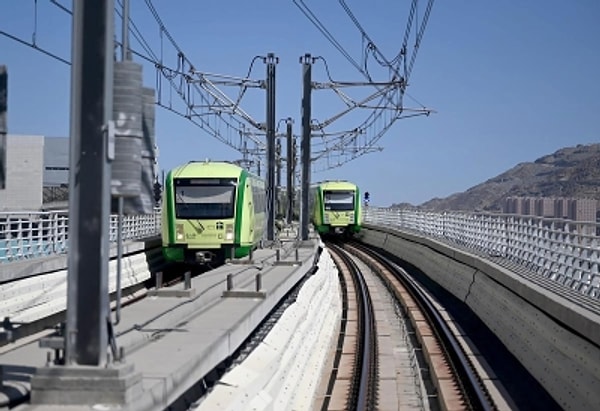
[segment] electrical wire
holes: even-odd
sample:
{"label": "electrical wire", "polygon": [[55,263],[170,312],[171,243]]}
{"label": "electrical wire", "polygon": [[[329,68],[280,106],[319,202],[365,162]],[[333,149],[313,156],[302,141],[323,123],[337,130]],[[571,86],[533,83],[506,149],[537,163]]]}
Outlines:
{"label": "electrical wire", "polygon": [[415,40],[415,43],[408,68],[408,76],[411,74],[418,51],[429,19],[433,5],[435,0],[429,0],[420,26],[418,30],[417,36]]}
{"label": "electrical wire", "polygon": [[34,44],[21,39],[7,32],[0,30],[0,35],[7,37],[12,40],[24,45],[32,48],[50,57],[67,65],[71,65],[71,62],[49,51]]}
{"label": "electrical wire", "polygon": [[[200,87],[199,82],[192,79],[190,73],[195,72],[194,66],[187,58],[166,27],[152,1],[146,0],[146,5],[159,26],[161,39],[160,50],[160,56],[155,52],[139,29],[133,19],[129,18],[130,33],[142,48],[142,52],[130,49],[132,54],[153,65],[157,71],[156,81],[157,99],[156,104],[180,115],[205,130],[211,135],[239,152],[239,147],[225,137],[219,129],[218,124],[222,124],[227,131],[234,130],[240,134],[244,130],[238,126],[243,123],[236,119],[241,113],[241,118],[254,127],[260,127],[259,123],[251,118],[239,108],[247,84],[246,80],[242,81],[241,90],[235,102],[228,98],[209,81],[205,81],[205,87]],[[0,34],[20,43],[33,48],[67,65],[72,65],[68,60],[40,47],[36,44],[37,24],[37,0],[34,0],[34,34],[31,43],[2,30]],[[163,35],[177,51],[177,68],[170,68],[163,63]],[[160,101],[163,91],[161,78],[165,79],[170,86],[168,94],[168,105]],[[184,102],[185,111],[174,108],[173,103],[173,91]],[[73,12],[56,0],[49,0],[50,4],[72,16]],[[118,8],[115,4],[115,12],[122,20],[122,0],[117,0]],[[116,45],[122,47],[121,42],[115,41]],[[200,100],[200,104],[195,104],[196,97]],[[224,113],[223,108],[229,111]],[[199,107],[202,111],[198,112]]]}
{"label": "electrical wire", "polygon": [[[383,65],[393,70],[396,77],[401,77],[398,72],[398,68],[395,68],[391,62],[387,60],[387,59],[379,49],[373,40],[368,34],[344,0],[338,0],[338,2],[352,21],[361,34],[362,38],[366,39],[368,41],[367,50],[370,50],[376,59],[381,59]],[[366,66],[366,57],[365,59],[365,68]]]}
{"label": "electrical wire", "polygon": [[[355,67],[369,82],[363,84],[356,82],[334,82],[327,61],[321,56],[312,60],[323,60],[326,74],[331,83],[330,87],[347,106],[343,113],[321,123],[311,121],[311,128],[323,141],[324,150],[317,158],[327,154],[328,160],[338,152],[340,158],[345,156],[344,162],[338,159],[337,166],[372,150],[374,145],[396,120],[417,115],[427,115],[431,112],[410,95],[406,94],[424,109],[403,113],[402,100],[430,15],[434,0],[429,0],[420,23],[418,13],[418,0],[412,0],[403,41],[399,51],[391,60],[386,58],[362,25],[345,0],[337,0],[361,35],[363,55],[361,64],[349,53],[303,0],[293,0],[294,4],[351,65]],[[255,62],[261,56],[256,56],[250,64],[246,78],[238,79],[236,84],[230,76],[222,84],[239,86],[240,90],[236,99],[232,101],[223,93],[203,74],[197,71],[166,27],[152,0],[145,0],[145,4],[158,25],[160,36],[160,53],[155,52],[133,20],[129,19],[130,33],[143,51],[130,50],[133,54],[156,67],[157,76],[158,105],[187,119],[213,136],[239,151],[240,149],[224,137],[220,130],[219,124],[240,137],[240,142],[245,146],[244,137],[250,137],[257,145],[255,156],[260,154],[260,143],[251,136],[260,136],[244,128],[246,123],[260,129],[260,124],[249,117],[240,107],[241,101],[250,83],[249,78]],[[347,112],[356,108],[371,110],[370,114],[355,128],[346,132],[326,133],[324,128]],[[378,98],[377,102],[373,105],[355,101],[337,88],[369,84],[379,90],[370,98]],[[0,34],[39,51],[68,65],[69,61],[37,46],[37,0],[34,0],[34,29],[31,43],[3,31]],[[368,64],[369,56],[382,67],[388,67],[391,80],[389,84],[373,82]],[[177,63],[175,69],[167,66],[163,63],[164,39],[177,51]],[[169,98],[166,104],[160,100],[163,94],[161,77],[169,84]],[[185,105],[185,111],[173,107],[173,92],[181,98]],[[48,0],[53,5],[72,16],[72,11],[56,0]],[[408,60],[408,44],[414,28],[415,42]],[[116,0],[121,8],[114,7],[116,12],[121,18],[122,0]],[[400,84],[389,86],[399,79],[404,80]],[[402,66],[403,76],[398,72]],[[195,104],[196,97],[201,101]],[[198,76],[197,81],[191,76]],[[245,121],[238,121],[239,116]],[[250,151],[244,150],[245,155]],[[221,75],[207,75],[217,77]]]}
{"label": "electrical wire", "polygon": [[65,12],[71,15],[73,15],[72,14],[71,10],[70,10],[64,6],[56,0],[49,0],[50,2],[60,9],[61,9]]}
{"label": "electrical wire", "polygon": [[318,18],[310,9],[303,0],[293,0],[293,2],[302,12],[317,28],[326,38],[354,67],[366,76],[367,75],[361,67],[335,38],[326,28],[321,22]]}

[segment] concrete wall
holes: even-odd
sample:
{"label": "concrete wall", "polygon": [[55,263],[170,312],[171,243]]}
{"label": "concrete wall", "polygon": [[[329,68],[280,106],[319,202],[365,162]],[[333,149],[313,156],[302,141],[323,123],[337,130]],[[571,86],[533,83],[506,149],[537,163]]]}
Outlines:
{"label": "concrete wall", "polygon": [[561,291],[553,292],[493,263],[434,240],[395,230],[367,225],[361,234],[364,242],[384,249],[415,266],[470,307],[475,314],[495,333],[506,346],[564,409],[600,409],[600,305],[588,301],[588,307],[580,300],[578,304],[563,297]]}
{"label": "concrete wall", "polygon": [[[0,318],[9,317],[13,322],[22,323],[17,331],[23,335],[28,335],[48,327],[52,327],[58,322],[64,320],[56,317],[58,315],[62,316],[66,310],[68,258],[66,254],[48,257],[0,264]],[[164,269],[164,260],[160,246],[160,238],[156,237],[142,241],[127,242],[123,246],[123,254],[121,278],[122,290],[141,284],[151,278],[151,273]],[[109,268],[109,292],[114,293],[116,289],[117,264],[116,260],[117,250],[115,246],[111,246]]]}
{"label": "concrete wall", "polygon": [[0,211],[36,211],[40,209],[42,205],[42,185],[43,167],[44,137],[32,135],[13,135],[9,134],[7,137],[6,157],[7,161],[6,168],[7,173],[6,178],[6,188],[0,191]]}

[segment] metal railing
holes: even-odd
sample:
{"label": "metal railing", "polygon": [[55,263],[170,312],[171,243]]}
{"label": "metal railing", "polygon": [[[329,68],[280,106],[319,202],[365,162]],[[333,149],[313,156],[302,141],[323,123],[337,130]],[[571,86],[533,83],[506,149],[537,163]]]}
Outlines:
{"label": "metal railing", "polygon": [[[63,210],[43,212],[0,212],[0,263],[32,259],[50,255],[63,254],[68,251],[68,210]],[[124,216],[122,236],[123,240],[139,240],[160,234],[160,212],[156,209],[155,214]],[[110,224],[109,240],[113,243],[117,240],[118,215],[111,215]]]}
{"label": "metal railing", "polygon": [[431,212],[403,209],[367,207],[364,212],[365,222],[375,225],[390,226],[465,247],[495,257],[502,257],[521,265],[538,274],[591,297],[600,299],[600,224],[595,223],[519,215],[451,212]]}
{"label": "metal railing", "polygon": [[[600,225],[594,222],[584,222],[519,215],[451,212],[430,212],[406,209],[366,207],[364,211],[365,223],[384,226],[392,226],[424,236],[439,239],[490,255],[503,257],[588,296],[600,299]],[[66,210],[43,212],[0,212],[0,263],[31,259],[49,255],[66,253],[68,249],[68,214]],[[135,240],[160,235],[160,210],[155,210],[155,214],[123,216],[122,240]],[[116,243],[118,216],[111,215],[109,239]]]}

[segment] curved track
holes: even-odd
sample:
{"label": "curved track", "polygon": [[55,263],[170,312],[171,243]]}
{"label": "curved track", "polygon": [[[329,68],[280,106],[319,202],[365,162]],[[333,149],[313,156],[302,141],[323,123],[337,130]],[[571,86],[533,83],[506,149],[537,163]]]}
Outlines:
{"label": "curved track", "polygon": [[[421,379],[431,381],[431,387],[426,394],[431,409],[454,409],[491,410],[497,409],[490,397],[473,365],[433,300],[406,272],[392,262],[358,243],[346,244],[341,247],[328,242],[327,246],[332,253],[340,271],[340,279],[348,283],[346,272],[363,277],[348,254],[352,254],[363,262],[382,280],[388,291],[403,309],[415,333],[426,365],[420,367],[422,374]],[[364,352],[368,347],[358,342],[364,338],[377,341],[376,330],[379,319],[372,317],[369,331],[364,332],[360,326],[356,330],[357,347],[354,352],[357,359],[353,362],[353,381],[359,381],[363,378],[370,381],[366,396],[370,401],[360,403],[360,396],[353,396],[355,391],[348,390],[346,409],[376,409],[377,381],[374,381],[379,372],[377,368],[379,363],[376,343],[372,344],[369,353]],[[331,389],[328,393],[331,397],[329,403],[333,404],[336,399],[335,385],[343,386],[342,360],[334,368],[329,385]],[[356,305],[361,306],[361,300],[370,301],[368,288],[356,285]],[[343,324],[339,338],[350,341],[352,337],[351,328]],[[350,301],[351,290],[343,286],[347,302],[344,307],[352,307],[354,302]],[[358,359],[358,353],[375,368],[365,372],[365,363]],[[347,344],[338,342],[338,353]],[[340,409],[324,404],[322,409]],[[351,280],[357,284],[364,284],[364,280]],[[364,314],[359,314],[358,320],[362,319]],[[344,313],[344,318],[349,318],[348,313]],[[333,381],[335,373],[338,379]],[[365,291],[368,296],[361,296]]]}
{"label": "curved track", "polygon": [[[329,244],[330,250],[333,258],[340,271],[340,280],[346,295],[343,298],[343,322],[338,340],[338,345],[332,373],[330,377],[326,398],[321,410],[338,409],[340,403],[344,403],[344,410],[376,410],[377,382],[377,348],[375,316],[368,288],[359,268],[349,255],[341,249]],[[348,327],[349,312],[356,312],[355,344],[345,338]],[[343,360],[344,355],[351,358],[352,370],[349,376],[343,368]],[[347,297],[350,283],[356,299],[351,302]]]}

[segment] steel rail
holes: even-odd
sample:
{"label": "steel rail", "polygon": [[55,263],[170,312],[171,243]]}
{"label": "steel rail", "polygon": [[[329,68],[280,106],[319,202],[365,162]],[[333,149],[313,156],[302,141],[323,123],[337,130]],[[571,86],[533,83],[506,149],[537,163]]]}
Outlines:
{"label": "steel rail", "polygon": [[358,348],[356,358],[355,369],[359,371],[353,375],[352,387],[347,404],[349,410],[376,410],[377,380],[377,342],[376,321],[368,287],[360,270],[346,250],[329,242],[328,247],[336,252],[343,262],[347,266],[355,284],[357,299],[359,335],[357,339]]}
{"label": "steel rail", "polygon": [[400,269],[394,262],[371,249],[359,243],[352,243],[352,246],[364,252],[391,271],[406,288],[424,314],[428,319],[443,347],[444,351],[460,381],[461,387],[467,398],[471,409],[490,411],[497,409],[491,399],[480,378],[474,370],[471,362],[453,333],[447,325],[445,320],[426,294],[417,285],[416,281]]}

